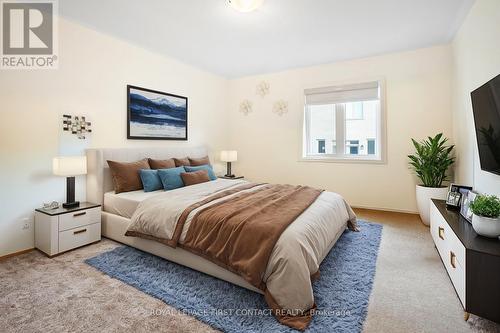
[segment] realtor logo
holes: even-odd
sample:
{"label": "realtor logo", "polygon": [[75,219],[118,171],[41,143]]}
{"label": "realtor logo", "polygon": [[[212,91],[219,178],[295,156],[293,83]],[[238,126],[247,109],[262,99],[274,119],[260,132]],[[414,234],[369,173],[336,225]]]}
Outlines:
{"label": "realtor logo", "polygon": [[57,47],[56,22],[57,18],[56,14],[57,4],[55,0],[33,2],[18,0],[2,0],[1,5],[2,31],[1,35],[2,39],[2,50],[0,66],[1,69],[52,69],[57,68]]}

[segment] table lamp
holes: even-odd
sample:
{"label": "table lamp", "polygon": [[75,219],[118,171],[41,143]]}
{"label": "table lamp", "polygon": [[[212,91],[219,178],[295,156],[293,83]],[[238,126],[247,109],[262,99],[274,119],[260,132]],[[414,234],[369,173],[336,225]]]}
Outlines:
{"label": "table lamp", "polygon": [[53,159],[53,171],[54,175],[62,176],[66,176],[67,189],[66,190],[66,203],[62,203],[64,208],[74,208],[79,206],[79,202],[75,200],[75,176],[82,175],[87,173],[87,162],[85,156],[74,156],[72,157],[57,157]]}
{"label": "table lamp", "polygon": [[237,151],[221,151],[221,155],[220,157],[221,161],[226,162],[227,162],[227,171],[225,177],[231,177],[231,178],[235,177],[235,175],[231,173],[231,162],[233,162],[237,161]]}

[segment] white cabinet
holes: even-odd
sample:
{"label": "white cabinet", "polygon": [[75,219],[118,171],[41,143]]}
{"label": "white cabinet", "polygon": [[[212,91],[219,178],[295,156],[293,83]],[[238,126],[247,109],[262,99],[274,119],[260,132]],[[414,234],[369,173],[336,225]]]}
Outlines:
{"label": "white cabinet", "polygon": [[99,205],[88,203],[80,203],[79,207],[71,209],[60,208],[55,210],[36,209],[35,214],[35,247],[50,256],[53,256],[72,249],[101,240],[101,209]]}
{"label": "white cabinet", "polygon": [[430,231],[438,253],[442,260],[449,277],[464,308],[464,320],[468,319],[470,313],[500,323],[500,241],[477,235],[472,226],[466,219],[462,217],[456,209],[448,209],[444,200],[432,199],[430,210]]}
{"label": "white cabinet", "polygon": [[430,210],[430,229],[433,240],[440,256],[461,302],[465,309],[466,300],[465,285],[466,259],[466,250],[464,246],[453,231],[434,203],[432,203]]}

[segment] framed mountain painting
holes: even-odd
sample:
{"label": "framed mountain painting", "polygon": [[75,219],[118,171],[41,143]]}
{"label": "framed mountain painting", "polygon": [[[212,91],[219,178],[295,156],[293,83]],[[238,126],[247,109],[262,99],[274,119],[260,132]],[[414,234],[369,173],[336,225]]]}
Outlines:
{"label": "framed mountain painting", "polygon": [[127,138],[132,139],[155,140],[187,140],[188,133],[187,123],[188,101],[187,97],[180,96],[130,85],[127,85]]}

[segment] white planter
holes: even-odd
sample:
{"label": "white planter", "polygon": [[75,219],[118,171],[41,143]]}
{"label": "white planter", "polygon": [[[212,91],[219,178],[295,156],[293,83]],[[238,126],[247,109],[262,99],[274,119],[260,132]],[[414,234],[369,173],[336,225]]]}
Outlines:
{"label": "white planter", "polygon": [[472,223],[473,227],[477,234],[487,237],[493,238],[497,238],[500,234],[500,218],[491,218],[480,216],[473,214]]}
{"label": "white planter", "polygon": [[422,221],[426,226],[430,226],[430,207],[431,199],[442,199],[442,200],[446,199],[448,191],[448,187],[438,187],[440,188],[425,187],[420,185],[416,185],[416,194],[418,211]]}

